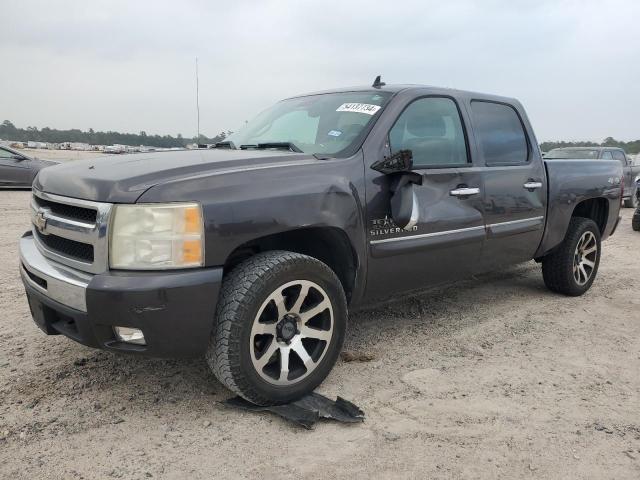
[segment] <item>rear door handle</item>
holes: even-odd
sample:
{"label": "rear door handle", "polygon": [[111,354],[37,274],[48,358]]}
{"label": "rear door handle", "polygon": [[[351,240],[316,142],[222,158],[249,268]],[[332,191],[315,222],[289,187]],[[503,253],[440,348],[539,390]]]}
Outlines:
{"label": "rear door handle", "polygon": [[542,183],[540,182],[527,182],[523,184],[523,187],[528,190],[532,190],[542,188]]}
{"label": "rear door handle", "polygon": [[466,196],[475,195],[480,193],[480,189],[476,187],[459,187],[455,189],[450,191],[450,195],[455,196]]}

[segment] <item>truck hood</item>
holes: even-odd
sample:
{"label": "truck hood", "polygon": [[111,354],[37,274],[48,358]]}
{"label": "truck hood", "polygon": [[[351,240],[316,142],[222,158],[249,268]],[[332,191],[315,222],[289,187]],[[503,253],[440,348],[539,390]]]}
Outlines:
{"label": "truck hood", "polygon": [[272,168],[290,164],[295,165],[318,162],[314,156],[306,154],[271,150],[246,150],[213,149],[209,150],[184,150],[125,155],[116,155],[84,160],[72,161],[49,167],[40,171],[33,185],[36,189],[49,193],[87,200],[117,203],[133,203],[147,190],[153,186],[167,182],[196,176],[217,175],[228,173]]}

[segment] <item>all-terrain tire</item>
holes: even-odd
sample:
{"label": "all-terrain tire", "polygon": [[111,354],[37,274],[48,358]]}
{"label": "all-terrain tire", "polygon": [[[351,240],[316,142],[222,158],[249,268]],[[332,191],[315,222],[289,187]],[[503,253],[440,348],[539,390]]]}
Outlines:
{"label": "all-terrain tire", "polygon": [[[570,296],[580,296],[589,290],[597,274],[601,253],[601,241],[599,228],[593,220],[581,217],[572,217],[565,238],[561,245],[552,253],[543,258],[542,265],[543,278],[546,286],[552,291]],[[586,232],[593,234],[597,248],[595,259],[595,265],[590,272],[590,276],[584,284],[580,284],[574,273],[576,250],[581,239]]]}
{"label": "all-terrain tire", "polygon": [[[268,251],[251,257],[235,267],[224,279],[217,308],[215,323],[206,356],[207,363],[220,382],[238,395],[258,405],[272,405],[285,403],[296,399],[314,390],[327,376],[338,358],[344,339],[348,315],[345,294],[341,283],[335,274],[326,264],[312,257],[287,251]],[[272,293],[283,285],[298,280],[313,282],[322,288],[330,301],[333,314],[333,332],[323,356],[311,372],[299,382],[292,385],[274,385],[265,380],[254,366],[252,358],[252,328],[261,308]]]}

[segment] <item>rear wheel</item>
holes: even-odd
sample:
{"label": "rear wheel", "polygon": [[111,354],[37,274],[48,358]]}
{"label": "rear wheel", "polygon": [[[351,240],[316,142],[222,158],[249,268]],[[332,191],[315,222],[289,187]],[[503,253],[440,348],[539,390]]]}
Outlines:
{"label": "rear wheel", "polygon": [[591,286],[596,276],[600,259],[601,245],[599,228],[592,220],[580,217],[573,217],[570,222],[566,236],[562,244],[551,254],[545,257],[542,262],[543,277],[546,285],[550,290],[567,295],[576,296],[584,294]]}
{"label": "rear wheel", "polygon": [[232,391],[254,403],[264,405],[288,402],[312,391],[325,379],[336,361],[343,343],[347,316],[346,300],[340,281],[329,267],[314,258],[291,252],[273,251],[259,254],[238,265],[225,279],[217,312],[216,327],[211,339],[207,354],[207,361],[217,378]]}

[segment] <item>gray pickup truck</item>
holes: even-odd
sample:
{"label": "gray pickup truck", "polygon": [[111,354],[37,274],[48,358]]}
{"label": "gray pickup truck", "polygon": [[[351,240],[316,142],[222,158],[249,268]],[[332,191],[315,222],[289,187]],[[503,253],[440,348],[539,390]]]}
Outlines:
{"label": "gray pickup truck", "polygon": [[564,160],[571,159],[614,159],[619,161],[623,168],[624,186],[623,191],[624,205],[629,208],[637,208],[640,202],[640,192],[638,186],[640,182],[640,163],[628,156],[623,149],[615,147],[565,147],[551,150],[544,156],[545,160],[549,160],[560,159]]}
{"label": "gray pickup truck", "polygon": [[349,88],[294,97],[278,102],[214,149],[129,155],[71,162],[42,170],[33,184],[32,229],[20,239],[21,273],[34,321],[46,334],[62,334],[86,345],[111,351],[161,356],[203,356],[218,379],[231,390],[257,404],[285,403],[314,389],[329,373],[339,355],[347,325],[348,311],[375,301],[533,259],[542,264],[543,280],[552,291],[575,296],[586,293],[597,275],[602,241],[614,232],[620,217],[622,166],[618,160],[543,160],[523,106],[514,99],[447,89],[405,85],[387,86],[378,80],[371,87]]}

